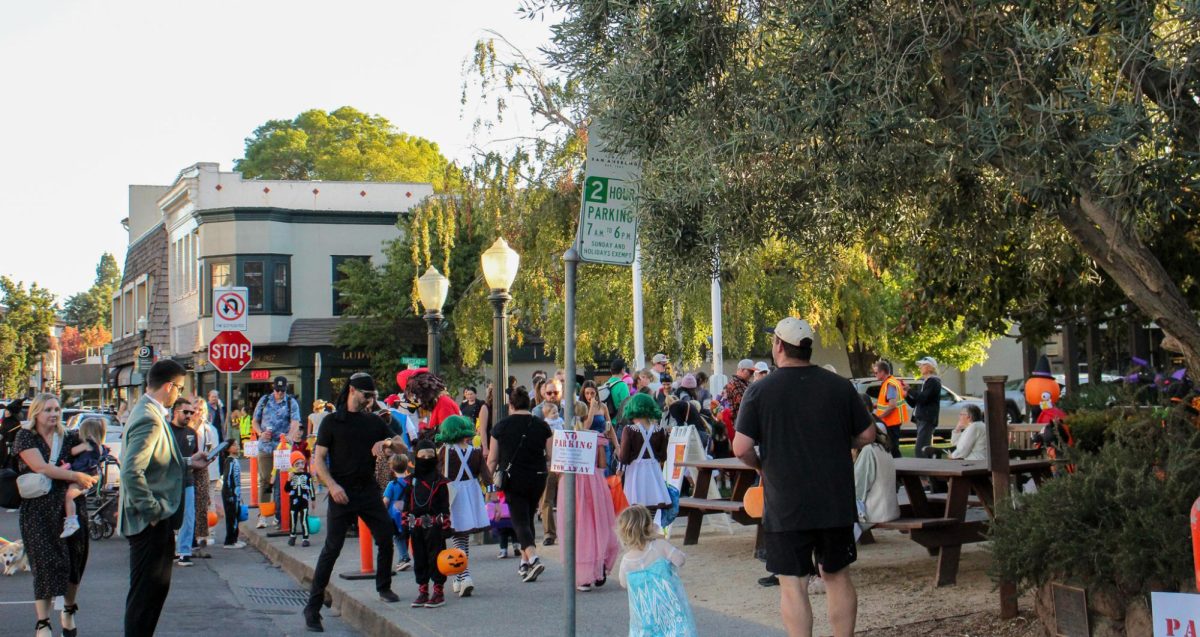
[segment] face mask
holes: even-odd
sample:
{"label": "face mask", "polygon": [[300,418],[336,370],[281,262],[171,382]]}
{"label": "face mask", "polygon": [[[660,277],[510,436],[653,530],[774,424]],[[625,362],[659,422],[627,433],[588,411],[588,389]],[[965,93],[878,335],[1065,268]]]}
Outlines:
{"label": "face mask", "polygon": [[415,472],[418,474],[425,475],[436,471],[437,465],[437,458],[422,458],[418,457],[415,462]]}

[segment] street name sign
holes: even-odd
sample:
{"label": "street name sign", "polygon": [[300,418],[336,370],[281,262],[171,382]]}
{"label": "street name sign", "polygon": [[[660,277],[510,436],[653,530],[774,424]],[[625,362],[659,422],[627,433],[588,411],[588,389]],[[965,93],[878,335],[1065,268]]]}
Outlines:
{"label": "street name sign", "polygon": [[226,287],[213,289],[213,303],[212,314],[214,331],[220,332],[227,331],[236,331],[243,332],[248,329],[248,287]]}
{"label": "street name sign", "polygon": [[223,331],[216,335],[209,344],[209,362],[221,372],[232,373],[240,372],[252,361],[252,344],[241,331]]}
{"label": "street name sign", "polygon": [[578,250],[582,261],[620,265],[631,265],[635,259],[637,220],[637,204],[641,173],[640,163],[631,156],[604,151],[603,128],[593,124],[589,128],[585,167],[585,174],[577,236]]}

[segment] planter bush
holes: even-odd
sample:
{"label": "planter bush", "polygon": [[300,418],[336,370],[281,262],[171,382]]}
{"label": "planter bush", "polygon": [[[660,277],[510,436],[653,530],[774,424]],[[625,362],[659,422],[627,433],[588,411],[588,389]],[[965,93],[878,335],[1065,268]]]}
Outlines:
{"label": "planter bush", "polygon": [[[1077,472],[1048,481],[1036,494],[1018,496],[1017,507],[997,506],[998,517],[991,528],[993,575],[1017,582],[1019,587],[1043,590],[1050,581],[1059,581],[1086,588],[1090,605],[1095,600],[1122,600],[1121,611],[1106,609],[1111,624],[1120,623],[1128,605],[1148,603],[1150,591],[1193,591],[1189,509],[1200,491],[1200,432],[1182,410],[1140,410],[1108,415],[1104,444],[1095,452],[1073,450],[1069,457]],[[1115,606],[1101,601],[1100,607]]]}

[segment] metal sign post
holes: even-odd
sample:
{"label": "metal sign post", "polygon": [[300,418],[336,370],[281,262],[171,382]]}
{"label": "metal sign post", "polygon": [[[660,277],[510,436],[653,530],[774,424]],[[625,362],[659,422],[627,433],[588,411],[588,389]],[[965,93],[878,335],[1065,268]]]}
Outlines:
{"label": "metal sign post", "polygon": [[[564,255],[565,273],[564,281],[566,302],[564,321],[565,326],[564,359],[565,378],[563,393],[565,415],[569,422],[575,415],[575,371],[576,367],[575,324],[576,278],[580,257],[573,245]],[[576,562],[576,525],[577,521],[575,479],[575,473],[564,473],[560,489],[565,489],[565,505],[564,553],[566,605],[566,637],[574,637],[576,625],[576,600],[575,596]]]}

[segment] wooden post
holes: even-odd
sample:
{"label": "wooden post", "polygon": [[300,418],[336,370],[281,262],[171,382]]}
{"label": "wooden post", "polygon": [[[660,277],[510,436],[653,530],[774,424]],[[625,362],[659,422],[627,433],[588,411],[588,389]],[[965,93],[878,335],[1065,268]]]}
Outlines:
{"label": "wooden post", "polygon": [[1066,393],[1070,394],[1079,392],[1079,329],[1073,317],[1064,324],[1061,336],[1062,359],[1064,366]]}
{"label": "wooden post", "polygon": [[[1004,504],[1010,496],[1010,473],[1008,449],[1008,428],[1006,422],[1004,386],[1008,376],[984,376],[983,380],[987,387],[985,395],[986,417],[988,436],[988,464],[992,479],[994,504],[994,516],[997,518],[1005,513]],[[1018,615],[1016,586],[1014,582],[1001,580],[999,587],[1000,595],[1000,615],[1002,619],[1011,619]]]}

